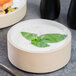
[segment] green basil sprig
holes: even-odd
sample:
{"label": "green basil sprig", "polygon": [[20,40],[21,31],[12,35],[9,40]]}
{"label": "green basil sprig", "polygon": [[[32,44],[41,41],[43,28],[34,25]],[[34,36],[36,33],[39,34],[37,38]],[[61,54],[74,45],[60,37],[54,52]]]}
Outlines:
{"label": "green basil sprig", "polygon": [[67,37],[67,35],[61,34],[45,34],[38,36],[37,34],[26,32],[21,32],[22,36],[28,40],[31,40],[31,44],[35,46],[43,48],[44,47],[48,47],[51,46],[47,43],[55,43],[59,42],[63,40]]}

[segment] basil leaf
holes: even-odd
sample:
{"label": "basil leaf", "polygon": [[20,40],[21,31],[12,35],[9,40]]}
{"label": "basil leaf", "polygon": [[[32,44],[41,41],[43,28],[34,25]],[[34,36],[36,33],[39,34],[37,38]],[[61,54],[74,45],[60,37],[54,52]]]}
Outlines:
{"label": "basil leaf", "polygon": [[67,35],[61,34],[45,34],[38,37],[37,34],[25,32],[21,32],[22,36],[28,40],[31,40],[31,44],[38,47],[45,48],[43,47],[47,47],[51,46],[46,43],[55,43],[59,42],[63,40],[67,37]]}
{"label": "basil leaf", "polygon": [[55,43],[59,42],[63,40],[67,37],[67,35],[57,34],[43,34],[45,35],[41,35],[39,38],[46,43]]}
{"label": "basil leaf", "polygon": [[38,39],[36,38],[38,37],[37,34],[25,32],[21,32],[22,36],[28,40]]}
{"label": "basil leaf", "polygon": [[51,46],[39,39],[38,40],[34,39],[36,40],[31,40],[31,44],[38,47],[45,48],[43,47],[47,47]]}

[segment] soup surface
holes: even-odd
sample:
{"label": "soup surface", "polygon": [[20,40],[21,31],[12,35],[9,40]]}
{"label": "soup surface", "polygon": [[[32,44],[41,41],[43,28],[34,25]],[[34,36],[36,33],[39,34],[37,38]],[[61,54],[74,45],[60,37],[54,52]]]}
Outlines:
{"label": "soup surface", "polygon": [[48,50],[53,51],[53,49],[56,49],[60,47],[60,46],[64,46],[63,45],[67,40],[68,36],[62,41],[61,41],[57,43],[49,43],[50,47],[47,47],[43,48],[37,47],[31,44],[31,41],[28,40],[24,38],[21,34],[21,32],[26,32],[38,34],[38,36],[45,34],[50,34],[54,33],[63,34],[67,35],[67,31],[65,29],[58,25],[55,25],[51,23],[45,23],[41,22],[43,23],[33,22],[34,23],[29,22],[23,23],[23,21],[20,25],[19,23],[18,26],[13,28],[13,29],[10,34],[11,36],[11,41],[17,46],[26,51],[26,50],[29,51],[50,51]]}

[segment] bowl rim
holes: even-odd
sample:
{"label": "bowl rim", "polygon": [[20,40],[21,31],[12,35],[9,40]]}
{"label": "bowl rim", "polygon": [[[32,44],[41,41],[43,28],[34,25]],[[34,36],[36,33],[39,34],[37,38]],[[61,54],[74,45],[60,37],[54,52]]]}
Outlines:
{"label": "bowl rim", "polygon": [[[50,53],[55,52],[63,48],[69,44],[70,41],[71,43],[71,40],[72,36],[70,31],[67,27],[60,23],[56,21],[43,19],[31,19],[29,20],[23,21],[17,24],[10,29],[7,34],[7,40],[12,46],[21,51],[32,53],[47,53],[52,52]],[[33,21],[37,20],[35,21],[39,20],[46,21],[49,21],[55,24],[59,24],[61,26],[65,28],[68,34],[68,37],[67,42],[63,47],[63,45],[60,47],[56,49],[52,49],[55,51],[49,51],[51,50],[45,51],[40,51],[42,52],[38,51],[40,52],[36,51],[37,52],[33,51],[27,51],[27,49],[23,49],[20,47],[16,46],[16,44],[14,44],[10,38],[10,33],[12,29],[16,26],[18,26],[18,24],[20,24],[24,22]]]}
{"label": "bowl rim", "polygon": [[16,10],[7,14],[1,15],[0,16],[1,17],[2,17],[6,16],[11,15],[17,12],[25,6],[27,2],[27,0],[24,0],[23,5]]}

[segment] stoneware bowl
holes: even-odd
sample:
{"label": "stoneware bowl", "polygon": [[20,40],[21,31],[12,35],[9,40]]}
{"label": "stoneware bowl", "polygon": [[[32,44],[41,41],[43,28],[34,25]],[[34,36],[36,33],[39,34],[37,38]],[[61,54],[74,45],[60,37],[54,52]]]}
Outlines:
{"label": "stoneware bowl", "polygon": [[0,28],[3,28],[14,24],[18,22],[25,16],[26,12],[27,5],[26,7],[27,3],[27,0],[13,0],[13,6],[11,7],[18,7],[18,9],[13,12],[7,14],[1,15],[0,16]]}
{"label": "stoneware bowl", "polygon": [[[38,19],[34,19],[32,20],[28,20],[17,24],[10,29],[7,36],[8,48],[8,57],[11,63],[18,68],[25,71],[35,73],[46,73],[55,71],[63,67],[69,62],[71,53],[71,33],[68,28],[61,24],[54,21],[48,20]],[[42,25],[43,27],[48,26],[53,26],[61,30],[62,31],[63,31],[67,34],[67,38],[66,38],[64,43],[61,42],[61,44],[57,44],[54,46],[49,46],[53,48],[46,49],[48,48],[39,48],[32,45],[27,46],[27,42],[23,37],[15,37],[19,34],[18,30],[24,29],[21,31],[36,32],[34,31],[39,32],[37,31],[40,27],[40,31],[39,31],[41,34],[41,31],[45,33],[45,30],[46,30],[47,33],[48,31],[53,30],[50,32],[59,32],[57,31],[56,30],[51,28],[52,29],[50,29],[46,27],[46,28],[44,31],[44,27],[42,30]],[[37,27],[35,27],[36,29],[32,29],[35,28],[32,26],[34,25],[36,26],[37,24]],[[24,39],[22,43],[20,40]],[[27,28],[26,26],[30,27],[29,26],[32,28]],[[33,47],[31,50],[31,46]],[[23,45],[25,45],[26,43],[26,46]],[[60,31],[59,33],[61,33]]]}

